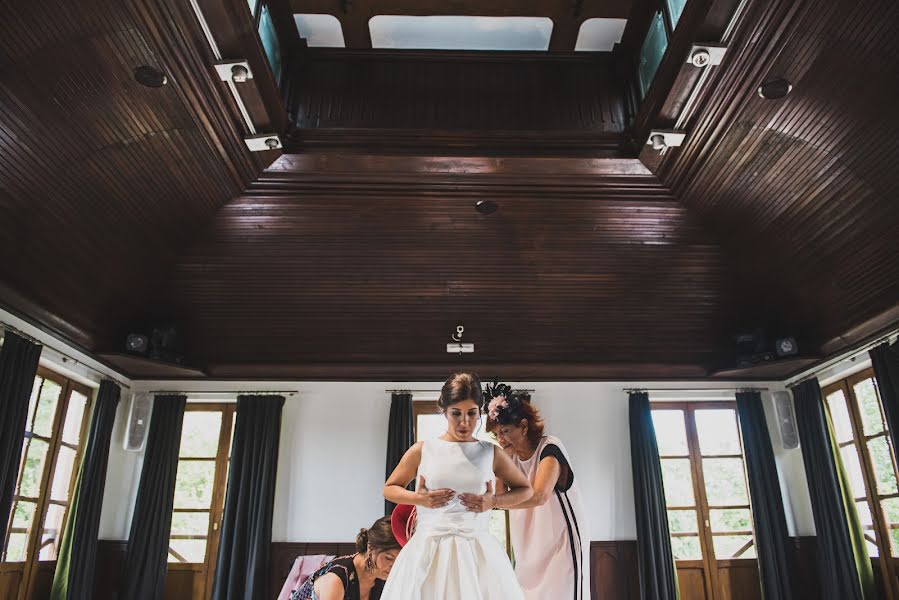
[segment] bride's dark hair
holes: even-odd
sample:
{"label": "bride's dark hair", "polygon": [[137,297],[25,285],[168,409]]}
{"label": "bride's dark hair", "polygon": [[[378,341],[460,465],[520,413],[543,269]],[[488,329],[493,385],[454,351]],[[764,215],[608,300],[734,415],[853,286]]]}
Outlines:
{"label": "bride's dark hair", "polygon": [[437,404],[441,411],[445,411],[450,406],[466,400],[472,400],[479,406],[482,404],[483,398],[482,388],[480,380],[476,374],[468,372],[460,372],[454,374],[447,379],[442,388]]}

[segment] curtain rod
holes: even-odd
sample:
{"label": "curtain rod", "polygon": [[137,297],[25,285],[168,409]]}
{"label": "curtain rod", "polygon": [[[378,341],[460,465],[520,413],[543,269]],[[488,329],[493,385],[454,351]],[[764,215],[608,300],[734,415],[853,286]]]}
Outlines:
{"label": "curtain rod", "polygon": [[861,344],[854,349],[843,353],[831,359],[814,366],[786,380],[783,384],[787,387],[793,387],[807,380],[814,378],[826,370],[842,362],[855,359],[869,352],[871,349],[884,343],[891,343],[894,338],[899,342],[899,330],[895,329],[885,334],[877,337],[871,341]]}
{"label": "curtain rod", "polygon": [[[79,359],[72,356],[33,336],[6,322],[0,322],[0,328],[4,333],[8,331],[13,333],[41,347],[41,358],[44,358],[43,353],[46,350],[56,354],[62,358],[63,362],[70,361],[75,365],[80,365],[99,376],[101,380],[106,379],[111,380],[115,382],[125,389],[129,390],[132,388],[122,378],[123,376],[110,367],[109,370],[117,374],[114,376],[103,372]],[[85,354],[91,359],[97,360],[88,354]],[[56,339],[50,333],[50,337]],[[65,344],[61,340],[56,341]],[[96,361],[100,364],[103,362]]]}
{"label": "curtain rod", "polygon": [[141,391],[139,390],[135,393],[144,393],[156,395],[181,395],[212,394],[229,395],[233,394],[242,395],[272,395],[293,396],[298,394],[299,392],[295,390],[185,390],[161,390]]}
{"label": "curtain rod", "polygon": [[[439,394],[441,390],[437,389],[418,390],[402,389],[387,389],[384,393],[434,393]],[[533,389],[513,389],[513,392],[527,392],[531,393],[536,391]]]}
{"label": "curtain rod", "polygon": [[765,387],[747,387],[714,388],[622,388],[622,391],[629,392],[664,392],[668,391],[683,392],[720,392],[743,391],[769,391],[769,388]]}

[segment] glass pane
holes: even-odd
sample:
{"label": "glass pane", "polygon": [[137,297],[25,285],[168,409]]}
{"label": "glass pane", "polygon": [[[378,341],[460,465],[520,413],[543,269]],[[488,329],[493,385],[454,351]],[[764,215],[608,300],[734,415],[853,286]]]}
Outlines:
{"label": "glass pane", "polygon": [[691,506],[695,505],[691,468],[689,459],[662,459],[661,464],[663,475],[663,483],[665,490],[666,502],[668,506]]}
{"label": "glass pane", "polygon": [[263,4],[261,11],[258,29],[259,36],[276,82],[280,85],[281,79],[281,58],[279,42],[277,36],[268,6]]}
{"label": "glass pane", "polygon": [[695,420],[700,448],[702,455],[725,454],[741,454],[741,450],[735,410],[730,409],[720,409],[716,410],[695,410]]}
{"label": "glass pane", "polygon": [[660,63],[667,49],[668,44],[667,33],[663,20],[662,11],[655,13],[640,52],[639,60],[638,73],[642,97],[645,96],[651,84]]}
{"label": "glass pane", "polygon": [[25,549],[27,542],[27,534],[23,533],[15,533],[9,535],[9,543],[6,549],[4,562],[23,562],[25,558]]}
{"label": "glass pane", "polygon": [[174,508],[210,508],[214,483],[215,461],[180,461],[178,467],[175,490],[174,503]]}
{"label": "glass pane", "polygon": [[752,536],[713,536],[713,545],[716,559],[741,558],[755,557],[754,543],[751,547],[747,548],[745,546],[752,541]]}
{"label": "glass pane", "polygon": [[26,431],[30,431],[32,430],[34,414],[41,388],[44,381],[43,377],[35,377],[29,401],[29,406],[27,416]]}
{"label": "glass pane", "polygon": [[610,18],[589,18],[581,24],[575,46],[575,51],[601,51],[608,52],[613,50],[615,45],[620,42],[628,19]]}
{"label": "glass pane", "polygon": [[300,37],[305,39],[307,47],[346,47],[340,21],[335,16],[328,14],[294,14],[294,20]]}
{"label": "glass pane", "polygon": [[869,441],[867,445],[874,471],[875,478],[877,482],[877,489],[879,494],[890,494],[898,492],[895,473],[887,438],[884,436]]}
{"label": "glass pane", "polygon": [[871,558],[879,557],[879,547],[869,538],[874,538],[873,532],[865,532],[865,539],[866,547],[868,552],[868,556]]}
{"label": "glass pane", "polygon": [[36,434],[46,437],[50,437],[52,433],[53,420],[55,415],[57,405],[61,391],[61,386],[54,382],[49,380],[45,380],[41,388],[37,406],[31,430]]}
{"label": "glass pane", "polygon": [[697,515],[694,510],[668,510],[668,520],[670,533],[698,533],[698,524]]}
{"label": "glass pane", "polygon": [[170,540],[169,545],[169,553],[168,562],[201,563],[205,561],[206,547],[206,540],[187,540],[182,539],[178,540]]}
{"label": "glass pane", "polygon": [[683,537],[675,537],[671,538],[672,550],[675,560],[702,560],[702,553],[698,537],[688,536]]}
{"label": "glass pane", "polygon": [[671,21],[671,27],[673,31],[676,28],[687,1],[688,0],[666,0]]}
{"label": "glass pane", "polygon": [[685,456],[689,454],[684,416],[684,410],[652,410],[651,413],[660,456],[673,455]]}
{"label": "glass pane", "polygon": [[189,411],[184,414],[179,457],[202,457],[215,458],[217,454],[222,420],[222,412],[199,412]]}
{"label": "glass pane", "polygon": [[498,540],[504,551],[508,551],[507,547],[506,522],[506,512],[501,510],[492,510],[490,518],[489,529],[492,535]]}
{"label": "glass pane", "polygon": [[20,501],[15,504],[13,511],[13,528],[21,528],[26,529],[30,528],[34,514],[36,503],[24,501]]}
{"label": "glass pane", "polygon": [[429,15],[390,15],[380,14],[369,19],[369,29],[373,48],[447,50],[548,51],[554,21],[547,17],[521,16]]}
{"label": "glass pane", "polygon": [[752,529],[752,523],[751,514],[748,509],[728,509],[724,510],[718,509],[714,509],[710,511],[710,523],[713,531],[718,532],[741,531],[748,531]]}
{"label": "glass pane", "polygon": [[865,435],[873,435],[884,431],[884,424],[879,401],[873,379],[869,378],[862,381],[854,385],[853,388],[858,404],[862,420],[863,428]]}
{"label": "glass pane", "polygon": [[63,522],[65,511],[65,507],[51,503],[48,507],[47,515],[44,523],[39,560],[46,561],[51,561],[57,559],[58,549],[58,545],[61,541]]}
{"label": "glass pane", "polygon": [[851,488],[854,498],[859,498],[866,495],[865,486],[858,453],[854,445],[850,445],[840,449],[843,464],[850,481]]}
{"label": "glass pane", "polygon": [[19,494],[21,495],[36,498],[40,491],[40,485],[43,472],[43,466],[48,448],[48,444],[42,440],[32,439],[29,444],[22,468],[23,469]]}
{"label": "glass pane", "polygon": [[205,536],[208,532],[210,516],[208,512],[188,513],[179,513],[173,513],[171,529],[171,534],[190,535],[201,535]]}
{"label": "glass pane", "polygon": [[892,498],[881,501],[882,507],[887,524],[890,528],[892,547],[892,556],[899,556],[899,533],[899,529],[892,528],[890,525],[899,524],[899,498]]}
{"label": "glass pane", "polygon": [[718,458],[708,459],[702,460],[703,474],[708,504],[712,506],[724,506],[749,504],[748,494],[746,489],[742,459],[736,458]]}
{"label": "glass pane", "polygon": [[855,504],[861,525],[863,529],[873,529],[873,520],[870,508],[867,501],[857,501]]}
{"label": "glass pane", "polygon": [[837,390],[826,397],[837,440],[840,444],[853,439],[853,435],[851,422],[843,391]]}
{"label": "glass pane", "polygon": [[63,441],[71,444],[76,445],[80,442],[81,429],[88,397],[74,390],[71,395],[67,409],[63,431]]}
{"label": "glass pane", "polygon": [[60,446],[51,488],[51,499],[61,501],[67,501],[74,471],[75,465],[76,452],[71,448],[64,446]]}

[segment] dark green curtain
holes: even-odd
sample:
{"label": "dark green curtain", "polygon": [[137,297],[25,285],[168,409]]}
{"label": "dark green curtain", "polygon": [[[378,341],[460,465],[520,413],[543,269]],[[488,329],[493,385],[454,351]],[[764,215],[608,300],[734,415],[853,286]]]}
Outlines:
{"label": "dark green curtain", "polygon": [[893,444],[893,448],[899,448],[899,407],[899,342],[892,344],[885,343],[874,348],[870,351],[877,387],[880,395],[886,418],[888,430]]}
{"label": "dark green curtain", "polygon": [[212,600],[253,600],[269,598],[270,565],[269,560],[272,532],[272,518],[282,410],[285,399],[281,396],[239,396],[238,401],[222,527],[212,594]]}
{"label": "dark green curtain", "polygon": [[631,392],[629,400],[629,415],[631,454],[636,515],[639,574],[642,600],[676,600],[679,596],[674,559],[672,554],[661,465],[648,396],[646,392]]}
{"label": "dark green curtain", "polygon": [[167,567],[168,545],[171,525],[175,486],[186,397],[182,395],[156,395],[154,400],[139,486],[128,543],[121,596],[130,600],[159,600],[163,599]]}
{"label": "dark green curtain", "polygon": [[25,432],[30,396],[37,370],[42,347],[26,340],[12,332],[6,331],[3,344],[0,350],[0,458],[0,513],[5,532],[17,481]]}
{"label": "dark green curtain", "polygon": [[830,600],[874,600],[875,590],[872,567],[866,551],[862,530],[846,473],[841,460],[828,414],[825,408],[818,380],[810,379],[793,388],[794,398],[802,452],[811,499],[817,535],[818,570],[824,598]]}
{"label": "dark green curtain", "polygon": [[94,595],[94,580],[101,509],[104,493],[111,436],[120,395],[120,386],[106,379],[100,385],[92,415],[90,427],[63,535],[52,587],[51,600],[90,600]]}
{"label": "dark green curtain", "polygon": [[760,392],[737,392],[736,397],[744,448],[744,454],[750,491],[755,538],[762,590],[765,600],[792,600],[789,539],[784,508],[774,455]]}
{"label": "dark green curtain", "polygon": [[[385,478],[390,476],[404,454],[414,443],[414,429],[412,397],[411,393],[405,392],[392,393],[389,420]],[[385,515],[390,515],[395,505],[389,501],[385,500]]]}

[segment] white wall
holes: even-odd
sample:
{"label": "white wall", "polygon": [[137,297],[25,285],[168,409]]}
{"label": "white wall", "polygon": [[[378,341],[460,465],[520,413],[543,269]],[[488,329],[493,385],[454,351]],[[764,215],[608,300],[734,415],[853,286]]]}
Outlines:
{"label": "white wall", "polygon": [[[191,389],[212,390],[280,390],[297,392],[286,399],[283,415],[273,526],[273,541],[351,541],[360,527],[366,526],[383,514],[382,490],[390,396],[386,389],[436,390],[431,394],[416,394],[416,399],[434,399],[441,382],[339,382],[215,383],[137,382],[134,390],[183,389],[191,396]],[[590,516],[590,531],[592,540],[634,539],[636,534],[629,444],[627,387],[721,388],[721,382],[648,383],[644,382],[510,382],[516,388],[533,388],[532,398],[547,420],[547,431],[559,437],[570,451]],[[126,539],[142,456],[121,450],[121,437],[128,406],[123,402],[114,436],[101,527],[101,538]],[[782,450],[769,394],[763,395],[778,466],[791,535],[810,535],[814,531],[800,450]],[[652,398],[684,399],[683,392],[653,393]],[[221,400],[234,394],[191,397]],[[718,392],[698,395],[711,399],[722,396]],[[750,384],[778,390],[777,384]]]}

